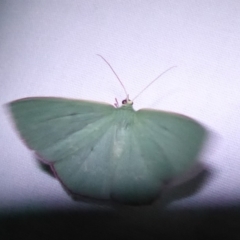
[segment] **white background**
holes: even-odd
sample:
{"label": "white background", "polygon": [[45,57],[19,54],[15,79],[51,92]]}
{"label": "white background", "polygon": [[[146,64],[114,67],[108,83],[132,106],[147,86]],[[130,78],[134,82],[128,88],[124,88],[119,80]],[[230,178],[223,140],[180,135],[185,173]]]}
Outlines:
{"label": "white background", "polygon": [[171,202],[167,207],[172,208],[233,205],[237,204],[240,199],[239,181],[240,157],[240,103],[240,50],[240,2],[232,0],[228,1],[221,0],[145,1],[93,1],[63,1],[29,1],[1,1],[0,6],[0,124],[1,128],[0,141],[0,211],[13,211],[34,206],[40,209],[63,208],[93,208],[97,205],[73,201],[66,193],[56,179],[40,169],[32,152],[23,144],[12,125],[4,105],[13,100],[25,97],[38,96],[54,96],[85,99],[114,103],[115,96],[120,101],[125,97],[124,92],[117,80],[109,68],[96,54],[101,54],[109,61],[124,83],[131,97],[135,96],[154,78],[169,67],[176,65],[178,66],[164,75],[139,97],[134,103],[135,109],[150,108],[168,110],[184,114],[196,119],[209,129],[210,134],[199,160],[206,168],[209,175],[201,188],[193,194]]}

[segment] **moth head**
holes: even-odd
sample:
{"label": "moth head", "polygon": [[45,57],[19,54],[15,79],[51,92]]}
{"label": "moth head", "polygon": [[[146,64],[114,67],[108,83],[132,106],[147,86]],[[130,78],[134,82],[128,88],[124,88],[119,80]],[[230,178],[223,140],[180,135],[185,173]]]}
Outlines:
{"label": "moth head", "polygon": [[133,105],[133,101],[129,99],[129,97],[127,94],[127,98],[123,100],[122,101],[122,105]]}

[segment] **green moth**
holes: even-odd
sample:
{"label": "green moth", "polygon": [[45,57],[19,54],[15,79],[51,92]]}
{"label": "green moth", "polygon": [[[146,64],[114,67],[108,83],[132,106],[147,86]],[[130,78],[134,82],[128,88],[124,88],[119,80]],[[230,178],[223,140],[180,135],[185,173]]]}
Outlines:
{"label": "green moth", "polygon": [[127,96],[121,107],[108,104],[90,101],[48,97],[34,97],[17,100],[7,104],[21,136],[29,147],[37,153],[45,162],[49,164],[59,180],[71,193],[90,198],[104,200],[111,200],[127,204],[151,204],[158,196],[163,182],[188,169],[194,162],[204,140],[205,132],[204,128],[194,120],[188,117],[174,113],[149,109],[133,110],[132,103]]}

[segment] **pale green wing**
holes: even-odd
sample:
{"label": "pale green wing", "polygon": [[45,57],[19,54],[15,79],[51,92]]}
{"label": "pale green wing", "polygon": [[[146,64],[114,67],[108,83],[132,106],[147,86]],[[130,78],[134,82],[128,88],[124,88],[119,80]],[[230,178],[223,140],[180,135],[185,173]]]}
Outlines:
{"label": "pale green wing", "polygon": [[142,157],[146,159],[147,166],[151,171],[153,175],[157,176],[163,180],[170,178],[188,169],[195,161],[205,139],[205,129],[198,123],[194,120],[185,116],[178,114],[167,112],[143,109],[136,112],[135,133],[138,137],[138,142]]}
{"label": "pale green wing", "polygon": [[[111,197],[119,201],[136,204],[150,203],[159,195],[161,186],[164,181],[169,179],[186,170],[197,160],[197,156],[202,146],[205,136],[205,130],[200,124],[193,120],[182,115],[167,112],[150,110],[141,110],[124,115],[124,124],[120,124],[117,132],[115,136],[116,145],[115,149],[116,153],[115,160],[116,164],[112,181]],[[131,114],[134,115],[131,122]],[[122,118],[118,116],[118,119]]]}
{"label": "pale green wing", "polygon": [[[108,130],[111,126],[113,121],[112,114],[115,109],[112,105],[103,104],[87,101],[83,101],[55,98],[29,98],[12,102],[9,106],[18,129],[21,135],[30,148],[34,150],[45,160],[54,166],[56,173],[67,188],[76,193],[98,198],[109,198],[109,183],[106,183],[111,173],[110,156],[109,158],[110,151],[108,148],[111,143],[111,134]],[[92,157],[91,152],[97,153]]]}
{"label": "pale green wing", "polygon": [[[107,126],[107,122],[105,119],[109,117],[114,110],[113,106],[105,104],[101,104],[88,101],[82,101],[59,98],[28,98],[24,99],[18,100],[9,104],[14,120],[21,135],[30,148],[38,152],[42,157],[50,162],[54,162],[63,159],[70,154],[84,142],[90,142],[94,143],[101,134],[101,124]],[[94,131],[95,139],[90,139],[87,137],[90,131]],[[83,138],[79,139],[78,133],[84,131]],[[98,129],[92,129],[92,125],[97,122]]]}

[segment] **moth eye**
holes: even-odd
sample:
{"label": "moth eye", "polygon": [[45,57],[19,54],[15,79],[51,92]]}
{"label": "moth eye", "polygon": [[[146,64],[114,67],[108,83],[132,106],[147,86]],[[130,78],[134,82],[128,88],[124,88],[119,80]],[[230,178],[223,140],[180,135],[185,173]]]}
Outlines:
{"label": "moth eye", "polygon": [[127,100],[125,98],[122,102],[122,104],[127,104]]}

